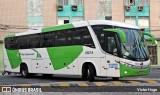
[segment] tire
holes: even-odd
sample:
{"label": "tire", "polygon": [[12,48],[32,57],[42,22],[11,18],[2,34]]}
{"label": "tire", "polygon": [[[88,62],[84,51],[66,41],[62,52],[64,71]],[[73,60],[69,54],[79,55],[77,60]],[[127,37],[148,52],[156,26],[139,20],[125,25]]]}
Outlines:
{"label": "tire", "polygon": [[82,70],[82,80],[87,80],[88,78],[88,70],[87,72],[88,68],[89,67],[83,67]]}
{"label": "tire", "polygon": [[48,78],[54,76],[51,74],[42,74],[42,76]]}
{"label": "tire", "polygon": [[119,80],[119,77],[112,77],[112,80]]}
{"label": "tire", "polygon": [[93,65],[89,64],[88,69],[88,78],[89,82],[93,82],[95,79],[96,73],[95,69]]}
{"label": "tire", "polygon": [[22,77],[27,78],[31,77],[32,73],[31,75],[28,71],[28,67],[26,65],[22,65],[20,72]]}

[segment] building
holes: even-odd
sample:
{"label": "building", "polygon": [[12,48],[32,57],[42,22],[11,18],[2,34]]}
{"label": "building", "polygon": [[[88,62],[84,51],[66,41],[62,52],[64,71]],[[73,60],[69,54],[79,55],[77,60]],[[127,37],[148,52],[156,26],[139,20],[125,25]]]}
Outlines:
{"label": "building", "polygon": [[[160,40],[160,32],[159,34],[160,28],[160,1],[158,0],[19,0],[17,3],[17,0],[1,0],[0,3],[0,41],[3,42],[3,38],[4,38],[6,34],[12,33],[23,32],[29,29],[58,25],[66,23],[70,23],[78,21],[87,20],[93,20],[97,19],[104,20],[113,20],[120,21],[128,23],[139,26],[139,27],[144,28],[145,31],[151,32],[154,34],[158,41]],[[151,63],[156,66],[160,64],[160,41],[158,46],[151,46],[149,47],[153,62]],[[1,42],[0,49],[0,54],[2,51],[2,44]],[[0,64],[2,64],[2,56],[0,56]]]}

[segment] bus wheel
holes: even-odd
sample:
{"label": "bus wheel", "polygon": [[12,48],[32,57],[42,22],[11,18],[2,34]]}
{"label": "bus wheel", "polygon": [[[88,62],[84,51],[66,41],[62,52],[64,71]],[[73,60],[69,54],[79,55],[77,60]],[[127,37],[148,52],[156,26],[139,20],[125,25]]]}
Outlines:
{"label": "bus wheel", "polygon": [[87,80],[88,74],[88,67],[86,66],[85,65],[82,69],[82,80]]}
{"label": "bus wheel", "polygon": [[42,76],[48,78],[48,77],[52,77],[52,74],[42,74]]}
{"label": "bus wheel", "polygon": [[96,72],[94,66],[90,64],[89,63],[88,70],[88,79],[90,82],[94,81],[95,76]]}
{"label": "bus wheel", "polygon": [[30,76],[29,75],[28,69],[26,65],[22,65],[20,72],[22,77],[26,78]]}
{"label": "bus wheel", "polygon": [[112,80],[119,80],[119,77],[112,77]]}

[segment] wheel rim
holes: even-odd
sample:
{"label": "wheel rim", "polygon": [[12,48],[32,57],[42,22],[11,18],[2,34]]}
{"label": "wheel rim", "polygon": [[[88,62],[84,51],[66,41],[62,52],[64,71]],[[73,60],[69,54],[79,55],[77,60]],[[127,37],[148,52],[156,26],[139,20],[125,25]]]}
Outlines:
{"label": "wheel rim", "polygon": [[88,68],[87,75],[88,73],[87,77],[89,80],[90,74],[90,72]]}
{"label": "wheel rim", "polygon": [[22,75],[25,76],[26,76],[27,72],[26,70],[22,70]]}

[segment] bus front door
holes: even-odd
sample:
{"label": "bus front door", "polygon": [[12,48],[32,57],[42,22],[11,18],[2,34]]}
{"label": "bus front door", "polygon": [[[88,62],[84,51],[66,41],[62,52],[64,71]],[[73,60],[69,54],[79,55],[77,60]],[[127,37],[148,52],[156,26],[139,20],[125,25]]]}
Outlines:
{"label": "bus front door", "polygon": [[106,45],[105,43],[106,47],[105,46],[106,50],[106,53],[107,51],[106,58],[107,72],[107,76],[112,77],[119,77],[120,76],[119,69],[119,63],[116,62],[119,61],[118,52],[119,49],[117,47],[118,45],[116,33],[110,32],[106,32],[106,36],[105,41],[106,39]]}

